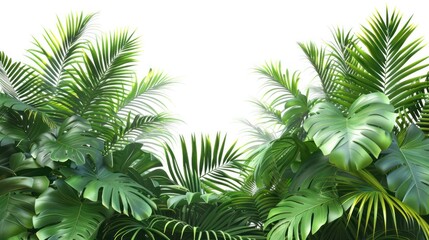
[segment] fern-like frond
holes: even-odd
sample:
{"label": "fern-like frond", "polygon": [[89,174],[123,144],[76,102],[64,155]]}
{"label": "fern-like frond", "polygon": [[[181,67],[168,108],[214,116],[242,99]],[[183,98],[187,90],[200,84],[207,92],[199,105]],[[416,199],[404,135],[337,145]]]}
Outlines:
{"label": "fern-like frond", "polygon": [[62,81],[69,79],[66,72],[71,69],[72,64],[82,61],[83,50],[87,42],[86,33],[90,25],[90,22],[93,17],[93,14],[87,15],[81,14],[70,14],[64,22],[58,19],[56,32],[46,30],[42,41],[35,39],[34,40],[35,49],[29,49],[30,57],[36,66],[35,68],[45,83],[47,90],[54,94],[56,90],[60,85]]}
{"label": "fern-like frond", "polygon": [[43,89],[41,87],[42,82],[31,68],[26,65],[19,62],[14,62],[2,52],[0,52],[0,82],[1,90],[3,93],[35,107],[41,106],[45,102]]}

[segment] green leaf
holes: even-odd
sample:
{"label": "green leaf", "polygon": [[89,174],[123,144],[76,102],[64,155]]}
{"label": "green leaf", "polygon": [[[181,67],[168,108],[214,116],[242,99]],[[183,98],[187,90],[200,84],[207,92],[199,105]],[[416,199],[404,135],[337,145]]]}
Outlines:
{"label": "green leaf", "polygon": [[[200,151],[198,151],[197,142],[195,136],[191,136],[191,148],[189,153],[185,139],[181,136],[182,155],[182,159],[178,161],[170,146],[166,145],[165,153],[167,160],[167,166],[169,175],[174,182],[185,187],[191,192],[200,192],[205,191],[210,192],[212,191],[223,192],[230,189],[238,189],[243,181],[239,175],[248,171],[247,167],[240,158],[241,153],[234,143],[228,148],[226,148],[226,135],[222,140],[218,133],[213,146],[209,137],[201,137]],[[182,167],[178,167],[181,161]]]}
{"label": "green leaf", "polygon": [[298,193],[283,200],[274,208],[270,212],[265,227],[273,223],[276,223],[267,236],[270,239],[285,239],[285,235],[287,239],[306,239],[310,233],[313,234],[317,232],[324,224],[331,222],[342,216],[343,212],[343,209],[338,199],[338,197],[331,193],[322,193],[312,190],[307,189],[298,192]]}
{"label": "green leaf", "polygon": [[348,111],[345,115],[333,105],[328,102],[319,103],[311,110],[311,116],[304,122],[304,127],[308,134],[325,155],[329,155],[329,161],[339,168],[345,170],[360,170],[372,163],[372,156],[377,158],[381,151],[388,148],[392,141],[390,133],[394,126],[395,116],[393,106],[390,105],[387,97],[381,93],[371,93],[360,97],[351,105]]}
{"label": "green leaf", "polygon": [[387,174],[387,183],[390,190],[395,192],[395,196],[418,212],[423,215],[429,214],[429,190],[428,186],[429,180],[429,163],[427,155],[429,151],[429,139],[426,139],[423,132],[414,125],[411,125],[407,130],[400,134],[397,141],[394,141],[390,148],[387,150],[385,155],[375,163],[376,167]]}
{"label": "green leaf", "polygon": [[85,164],[86,156],[90,155],[93,159],[97,159],[101,158],[101,152],[103,149],[103,145],[101,141],[90,135],[89,131],[91,128],[87,121],[77,116],[73,116],[68,119],[53,133],[47,133],[42,135],[38,144],[34,150],[34,155],[38,155],[38,159],[42,159],[49,158],[53,161],[64,162],[70,160],[79,165]]}
{"label": "green leaf", "polygon": [[121,173],[111,173],[107,168],[102,168],[95,172],[86,165],[79,167],[73,176],[67,178],[66,182],[71,186],[82,194],[84,198],[88,199],[95,202],[100,201],[107,208],[112,209],[127,216],[132,215],[137,220],[141,220],[149,217],[152,213],[152,208],[156,209],[156,204],[142,193],[147,193],[147,190],[136,182],[126,175]]}
{"label": "green leaf", "polygon": [[10,192],[21,190],[22,191],[31,191],[38,192],[38,193],[42,192],[48,188],[50,182],[49,181],[46,176],[29,177],[21,176],[14,176],[9,178],[1,179],[0,182],[0,195],[6,194]]}
{"label": "green leaf", "polygon": [[0,236],[5,239],[7,239],[20,233],[25,232],[29,229],[33,228],[32,218],[34,214],[34,204],[35,198],[32,196],[19,193],[8,193],[0,196]]}
{"label": "green leaf", "polygon": [[94,203],[80,199],[77,193],[65,183],[57,180],[56,185],[59,189],[54,189],[50,188],[38,197],[35,203],[35,210],[37,215],[33,217],[34,228],[39,229],[36,234],[40,239],[69,239],[82,240],[93,239],[99,227],[107,216],[108,210],[103,207],[98,203]]}

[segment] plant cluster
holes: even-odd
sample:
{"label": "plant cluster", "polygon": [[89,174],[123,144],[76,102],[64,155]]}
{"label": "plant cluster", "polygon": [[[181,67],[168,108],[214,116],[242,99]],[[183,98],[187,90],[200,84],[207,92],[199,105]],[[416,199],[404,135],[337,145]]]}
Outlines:
{"label": "plant cluster", "polygon": [[266,82],[264,99],[257,102],[263,123],[253,125],[253,144],[247,149],[237,147],[219,134],[215,138],[194,136],[188,141],[181,137],[181,153],[177,154],[169,144],[172,137],[168,126],[176,120],[166,113],[165,89],[172,83],[164,74],[150,70],[144,78],[137,78],[134,70],[139,49],[137,37],[127,30],[120,30],[108,35],[94,36],[91,26],[93,15],[71,15],[64,21],[58,21],[56,32],[46,30],[42,40],[34,40],[34,49],[29,50],[29,64],[15,62],[0,51],[0,236],[4,239],[187,239],[429,239],[429,156],[429,127],[427,57],[419,56],[423,46],[421,38],[412,39],[415,27],[408,18],[405,22],[399,13],[386,10],[385,14],[376,13],[358,35],[339,29],[333,32],[333,41],[324,47],[318,47],[313,43],[299,44],[320,81],[320,93],[314,96],[299,89],[300,77],[298,72],[291,73],[279,64],[268,64],[256,70]]}

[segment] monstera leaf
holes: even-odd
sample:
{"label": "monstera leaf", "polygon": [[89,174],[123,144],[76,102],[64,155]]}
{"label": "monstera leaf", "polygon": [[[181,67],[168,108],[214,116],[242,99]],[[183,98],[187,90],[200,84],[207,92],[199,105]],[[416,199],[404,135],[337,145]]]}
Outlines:
{"label": "monstera leaf", "polygon": [[319,230],[325,224],[333,221],[342,216],[343,212],[342,206],[338,199],[334,194],[328,193],[321,193],[310,189],[306,189],[281,201],[277,206],[270,211],[265,227],[272,223],[276,223],[268,235],[268,239],[306,239],[309,234],[313,234]]}
{"label": "monstera leaf", "polygon": [[99,204],[85,200],[81,200],[76,191],[75,191],[62,181],[58,181],[55,183],[57,189],[50,188],[38,197],[35,203],[35,211],[37,215],[33,217],[34,228],[39,229],[36,234],[39,239],[71,239],[82,240],[93,239],[100,225],[107,216],[108,210]]}
{"label": "monstera leaf", "polygon": [[42,135],[39,144],[33,148],[33,152],[37,155],[37,160],[42,165],[46,165],[46,162],[50,159],[54,161],[63,162],[70,160],[74,162],[78,165],[84,164],[87,155],[91,155],[93,159],[97,159],[101,157],[101,151],[103,150],[103,146],[102,142],[93,136],[89,135],[88,131],[91,129],[89,123],[85,120],[76,116],[68,118],[54,133],[47,133]]}
{"label": "monstera leaf", "polygon": [[34,214],[34,203],[35,197],[18,193],[7,193],[9,194],[0,195],[0,235],[2,239],[7,239],[20,233],[25,232],[33,227],[32,218]]}
{"label": "monstera leaf", "polygon": [[83,197],[92,201],[100,201],[105,207],[127,215],[132,215],[137,220],[141,220],[149,217],[152,213],[152,208],[156,208],[155,203],[147,197],[143,192],[147,193],[146,189],[126,175],[122,173],[115,173],[111,172],[106,168],[102,167],[95,171],[94,171],[86,165],[78,167],[76,174],[66,180],[67,183],[79,192],[83,193]]}
{"label": "monstera leaf", "polygon": [[373,93],[361,96],[351,105],[346,114],[344,114],[332,104],[328,102],[322,102],[317,104],[311,111],[311,116],[304,122],[304,127],[308,134],[325,155],[329,155],[329,161],[339,168],[345,170],[360,170],[372,163],[372,156],[377,157],[381,151],[388,148],[392,141],[390,133],[394,126],[396,114],[394,112],[394,108],[389,104],[389,100],[383,93]]}
{"label": "monstera leaf", "polygon": [[400,199],[422,215],[426,215],[429,214],[429,190],[428,186],[429,180],[429,162],[427,156],[429,149],[429,139],[425,139],[424,133],[414,125],[411,125],[407,130],[399,135],[398,140],[393,142],[392,146],[387,150],[387,154],[375,163],[376,167],[387,174],[387,182],[389,189],[395,193],[396,197]]}

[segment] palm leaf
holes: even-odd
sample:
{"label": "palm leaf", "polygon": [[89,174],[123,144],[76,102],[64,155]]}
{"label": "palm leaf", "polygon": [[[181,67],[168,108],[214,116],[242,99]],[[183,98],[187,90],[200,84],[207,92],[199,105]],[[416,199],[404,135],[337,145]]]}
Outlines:
{"label": "palm leaf", "polygon": [[50,91],[54,92],[60,86],[62,81],[68,80],[67,71],[71,69],[71,66],[77,62],[81,61],[81,55],[87,41],[85,34],[88,28],[93,15],[88,15],[86,17],[83,13],[75,15],[70,14],[63,23],[58,18],[57,29],[57,33],[45,29],[45,35],[43,36],[44,42],[34,40],[35,49],[29,50],[30,57],[37,66],[37,70],[45,83]]}
{"label": "palm leaf", "polygon": [[303,190],[281,201],[276,207],[271,210],[266,223],[265,226],[275,223],[268,235],[268,239],[283,239],[287,237],[287,239],[306,239],[310,233],[314,234],[325,224],[334,221],[343,215],[343,209],[336,195],[328,192],[326,193],[322,193],[312,190]]}
{"label": "palm leaf", "polygon": [[396,197],[412,208],[421,215],[425,215],[429,214],[429,190],[427,186],[429,181],[429,177],[427,173],[429,169],[429,164],[427,160],[427,153],[429,150],[429,139],[425,139],[424,133],[412,124],[409,128],[398,136],[398,140],[393,142],[393,143],[384,156],[375,163],[378,169],[387,174],[387,183],[390,190],[394,192]]}
{"label": "palm leaf", "polygon": [[159,215],[155,215],[151,220],[150,227],[157,229],[172,239],[188,239],[192,240],[203,239],[229,239],[233,240],[237,239],[266,239],[262,235],[261,231],[247,224],[248,217],[240,214],[241,213],[228,207],[229,204],[221,206],[199,205],[193,211],[189,212],[189,215],[182,216],[182,218],[177,219]]}
{"label": "palm leaf", "polygon": [[358,64],[350,64],[356,73],[349,75],[350,79],[359,89],[362,94],[379,91],[386,94],[395,108],[395,112],[404,112],[410,122],[417,121],[421,113],[428,86],[428,82],[424,80],[425,73],[421,73],[421,70],[429,65],[424,62],[428,57],[417,58],[417,54],[423,47],[422,38],[411,40],[410,38],[416,27],[410,23],[411,18],[403,23],[401,15],[395,11],[391,13],[386,9],[384,18],[378,11],[369,22],[369,26],[361,28],[363,33],[358,38],[365,47],[355,46],[350,53]]}
{"label": "palm leaf", "polygon": [[39,94],[42,90],[41,89],[41,82],[37,75],[32,69],[24,64],[18,62],[14,62],[9,58],[2,52],[0,52],[0,84],[2,92],[10,96],[28,104],[34,106],[40,106],[44,102],[43,95]]}
{"label": "palm leaf", "polygon": [[300,42],[299,45],[305,54],[307,58],[313,67],[321,84],[322,90],[327,100],[331,100],[333,98],[333,94],[337,89],[338,87],[334,77],[333,61],[331,56],[327,54],[325,48],[319,48],[313,43],[312,42],[305,44]]}
{"label": "palm leaf", "polygon": [[132,66],[134,66],[138,48],[138,43],[136,38],[127,31],[123,30],[99,39],[93,44],[88,44],[88,51],[83,53],[84,61],[84,67],[80,66],[75,66],[71,72],[72,81],[68,81],[65,87],[69,90],[60,92],[58,97],[60,102],[64,105],[64,115],[78,114],[90,121],[94,128],[100,128],[107,122],[114,120],[118,103],[126,97],[125,90],[131,86]]}
{"label": "palm leaf", "polygon": [[117,111],[119,116],[123,119],[127,117],[130,113],[133,118],[136,114],[142,115],[157,115],[159,111],[165,109],[166,106],[163,100],[167,100],[164,92],[166,88],[170,86],[172,82],[169,77],[161,72],[155,72],[151,69],[143,80],[139,81],[136,78],[132,83],[131,88],[127,95],[118,105],[119,107]]}
{"label": "palm leaf", "polygon": [[243,161],[239,158],[241,154],[235,147],[235,143],[226,149],[226,135],[222,140],[218,133],[213,146],[209,137],[201,138],[200,150],[199,154],[195,135],[191,139],[191,153],[189,154],[185,139],[181,136],[182,156],[181,162],[182,168],[179,167],[179,162],[170,146],[166,146],[166,154],[167,166],[170,176],[175,183],[184,186],[191,192],[202,192],[206,191],[210,192],[214,191],[219,192],[223,192],[230,189],[239,189],[243,181],[240,176],[247,171]]}
{"label": "palm leaf", "polygon": [[134,240],[141,239],[160,240],[160,239],[171,240],[163,232],[156,229],[150,227],[148,221],[136,221],[135,219],[122,216],[119,216],[109,220],[105,226],[102,230],[103,231],[102,235],[102,239],[125,239]]}
{"label": "palm leaf", "polygon": [[372,163],[372,159],[371,155],[377,157],[381,151],[389,147],[391,141],[391,137],[390,133],[394,126],[395,115],[387,97],[381,93],[373,93],[359,97],[350,107],[348,113],[345,117],[342,112],[330,103],[324,102],[318,104],[311,110],[311,116],[304,122],[304,127],[308,134],[325,155],[329,155],[330,162],[339,168],[345,170],[357,170],[362,169]]}
{"label": "palm leaf", "polygon": [[357,232],[361,231],[366,232],[369,227],[373,229],[372,234],[374,238],[380,216],[384,226],[382,227],[386,230],[387,223],[391,221],[393,224],[393,229],[398,230],[398,220],[401,218],[405,220],[407,224],[413,223],[417,224],[427,238],[429,235],[429,225],[416,211],[393,196],[390,195],[373,175],[366,171],[360,171],[355,174],[355,177],[349,176],[337,177],[337,183],[339,184],[339,188],[347,192],[347,193],[340,197],[344,208],[349,211],[348,216],[349,219],[353,218],[357,219]]}
{"label": "palm leaf", "polygon": [[57,239],[61,238],[68,239],[84,240],[94,238],[100,225],[108,215],[108,211],[97,203],[93,203],[86,200],[82,201],[73,189],[63,182],[56,181],[57,190],[50,188],[38,197],[35,203],[35,211],[37,215],[33,219],[34,228],[38,229],[36,234],[39,239]]}

